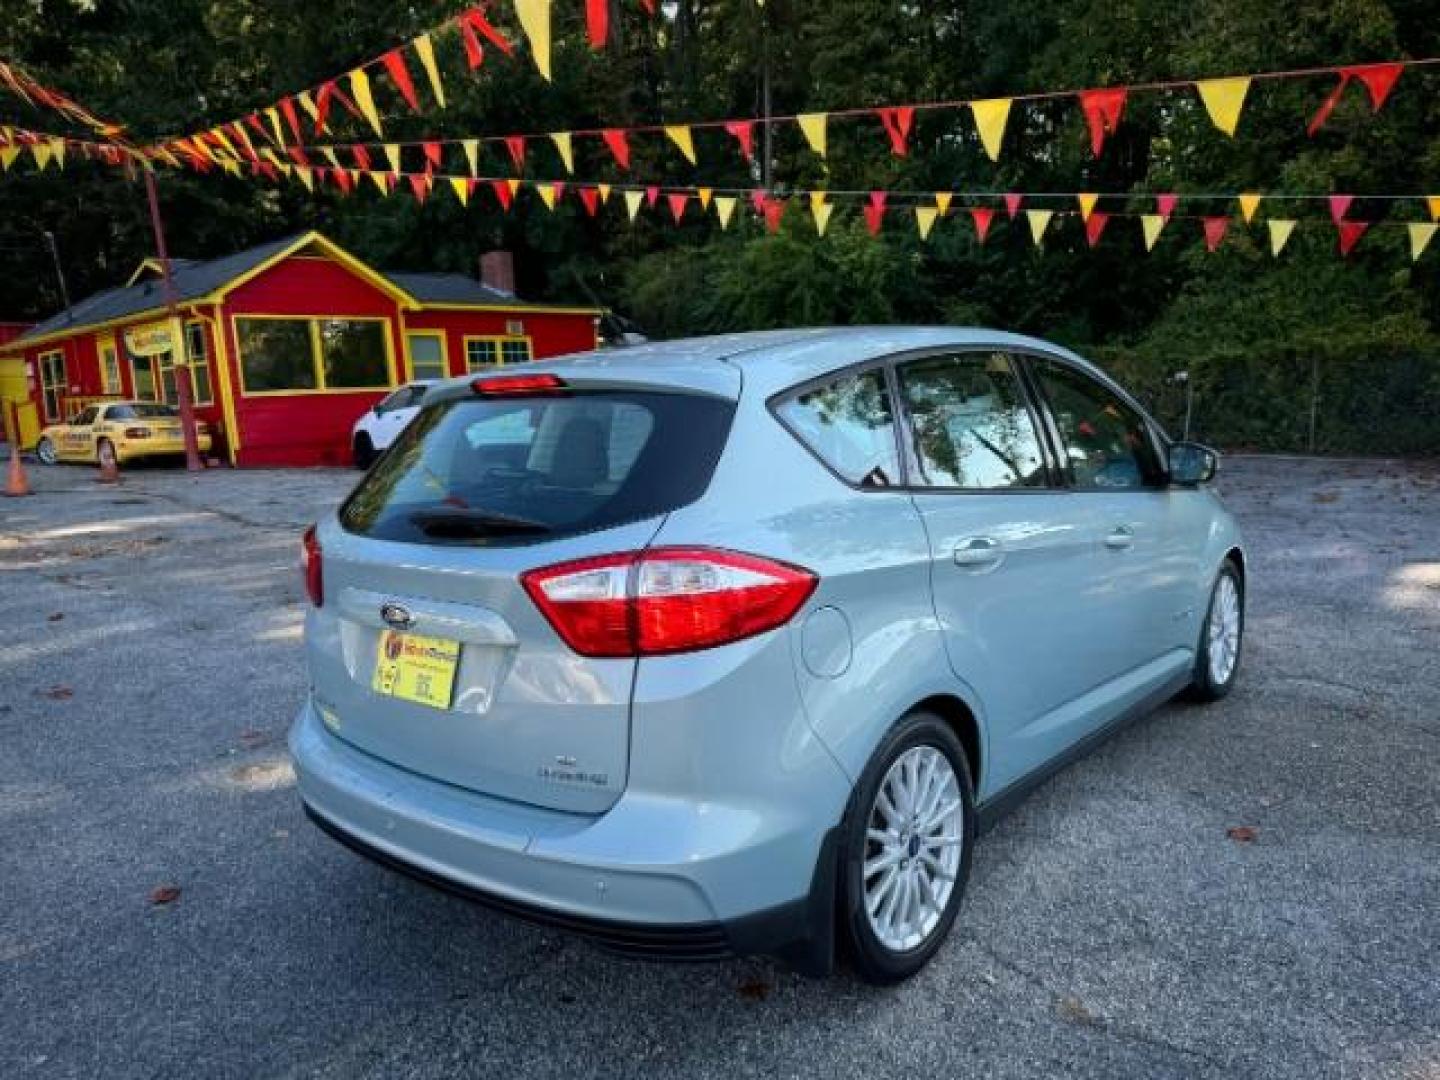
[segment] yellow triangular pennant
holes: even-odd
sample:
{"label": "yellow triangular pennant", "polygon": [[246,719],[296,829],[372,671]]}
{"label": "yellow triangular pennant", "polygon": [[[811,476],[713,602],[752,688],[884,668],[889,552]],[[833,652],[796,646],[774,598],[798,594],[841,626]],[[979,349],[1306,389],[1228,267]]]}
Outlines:
{"label": "yellow triangular pennant", "polygon": [[50,144],[52,155],[58,167],[63,169],[64,165],[66,148],[66,143],[63,138],[57,137],[50,140]]}
{"label": "yellow triangular pennant", "polygon": [[557,196],[556,185],[552,183],[538,183],[534,185],[536,190],[547,209],[552,210],[555,208]]}
{"label": "yellow triangular pennant", "polygon": [[983,147],[992,161],[998,161],[1013,99],[1004,98],[975,101],[969,103]]}
{"label": "yellow triangular pennant", "polygon": [[285,145],[284,135],[280,117],[277,109],[274,106],[264,109],[265,116],[269,121],[275,144],[281,146]]}
{"label": "yellow triangular pennant", "polygon": [[1054,214],[1053,210],[1027,210],[1026,214],[1034,244],[1040,246],[1047,228]]}
{"label": "yellow triangular pennant", "polygon": [[1426,199],[1427,206],[1432,220],[1440,220],[1440,196],[1431,196]]}
{"label": "yellow triangular pennant", "polygon": [[712,199],[713,193],[711,188],[705,187],[701,187],[697,189],[697,197],[703,209],[709,209]]}
{"label": "yellow triangular pennant", "polygon": [[697,160],[690,127],[682,125],[672,125],[664,128],[666,134],[679,149],[691,164],[697,164]]}
{"label": "yellow triangular pennant", "polygon": [[354,99],[359,109],[378,137],[383,138],[383,131],[378,112],[375,105],[368,75],[363,69],[356,69],[349,73],[349,81]]}
{"label": "yellow triangular pennant", "polygon": [[1273,256],[1278,256],[1288,241],[1296,225],[1296,221],[1292,219],[1270,219],[1267,223],[1269,229],[1271,250]]}
{"label": "yellow triangular pennant", "polygon": [[827,149],[827,113],[812,113],[797,116],[796,120],[812,150],[822,158],[826,157]]}
{"label": "yellow triangular pennant", "polygon": [[0,167],[7,171],[9,170],[21,152],[21,147],[17,146],[0,146]]}
{"label": "yellow triangular pennant", "polygon": [[506,182],[512,195],[518,194],[522,181],[518,178],[507,178]]}
{"label": "yellow triangular pennant", "polygon": [[1248,76],[1199,81],[1195,85],[1211,119],[1217,128],[1229,136],[1234,135],[1251,80]]}
{"label": "yellow triangular pennant", "polygon": [[1246,193],[1239,195],[1238,200],[1244,221],[1247,225],[1251,223],[1262,199],[1262,195],[1255,193]]}
{"label": "yellow triangular pennant", "polygon": [[395,144],[386,144],[383,148],[384,153],[390,165],[390,172],[398,174],[401,170],[401,152],[399,146]]}
{"label": "yellow triangular pennant", "polygon": [[1146,250],[1152,250],[1165,224],[1165,219],[1159,215],[1148,215],[1142,215],[1142,228]]}
{"label": "yellow triangular pennant", "polygon": [[936,192],[934,198],[939,214],[943,216],[948,213],[953,197],[953,193],[949,192]]}
{"label": "yellow triangular pennant", "polygon": [[922,240],[927,239],[940,212],[936,207],[915,206],[915,214],[919,235]]}
{"label": "yellow triangular pennant", "polygon": [[551,79],[551,0],[515,0],[515,10],[523,31],[527,36],[536,65],[542,75],[547,81]]}
{"label": "yellow triangular pennant", "polygon": [[563,163],[567,173],[573,175],[574,171],[573,148],[572,138],[570,132],[556,132],[549,135],[554,143]]}
{"label": "yellow triangular pennant", "polygon": [[644,198],[644,192],[636,190],[628,190],[624,192],[624,198],[629,218],[631,222],[635,221]]}
{"label": "yellow triangular pennant", "polygon": [[[312,96],[307,89],[296,96],[302,107],[313,122],[318,122],[319,118],[319,114],[318,107]],[[223,134],[216,128],[216,134]]]}
{"label": "yellow triangular pennant", "polygon": [[52,156],[52,151],[49,143],[33,143],[30,147],[32,155],[36,164],[38,170],[43,171],[48,165]]}
{"label": "yellow triangular pennant", "polygon": [[1080,209],[1082,219],[1087,222],[1096,205],[1099,197],[1097,193],[1079,193],[1077,197]]}
{"label": "yellow triangular pennant", "polygon": [[447,105],[442,81],[436,61],[433,45],[428,34],[424,34],[414,40],[412,44],[427,75],[432,91],[437,102],[442,109]]}
{"label": "yellow triangular pennant", "polygon": [[228,174],[237,177],[241,175],[239,163],[233,160],[227,159],[220,162],[222,170]]}
{"label": "yellow triangular pennant", "polygon": [[468,201],[470,188],[469,179],[462,177],[449,177],[450,185],[456,196],[463,206],[468,206]]}
{"label": "yellow triangular pennant", "polygon": [[810,206],[818,234],[823,237],[833,210],[833,205],[827,201],[827,193],[823,191],[811,191],[810,196]]}
{"label": "yellow triangular pennant", "polygon": [[295,166],[295,174],[301,182],[308,190],[313,192],[314,188],[313,174],[311,168],[300,166]]}
{"label": "yellow triangular pennant", "polygon": [[602,205],[608,202],[611,192],[611,185],[607,183],[599,183],[597,186],[599,200]]}
{"label": "yellow triangular pennant", "polygon": [[1412,261],[1417,261],[1431,241],[1440,225],[1432,222],[1430,223],[1409,223],[1408,228],[1412,258]]}
{"label": "yellow triangular pennant", "polygon": [[334,149],[328,146],[321,148],[323,154],[335,169],[339,169],[343,168]]}
{"label": "yellow triangular pennant", "polygon": [[389,194],[391,189],[387,180],[387,174],[377,171],[369,171],[365,174],[370,178],[377,188],[383,194]]}
{"label": "yellow triangular pennant", "polygon": [[479,141],[475,139],[462,140],[462,146],[467,162],[469,173],[472,178],[478,175],[478,157]]}
{"label": "yellow triangular pennant", "polygon": [[718,219],[723,230],[727,228],[733,216],[737,203],[737,198],[733,196],[718,196],[714,199]]}

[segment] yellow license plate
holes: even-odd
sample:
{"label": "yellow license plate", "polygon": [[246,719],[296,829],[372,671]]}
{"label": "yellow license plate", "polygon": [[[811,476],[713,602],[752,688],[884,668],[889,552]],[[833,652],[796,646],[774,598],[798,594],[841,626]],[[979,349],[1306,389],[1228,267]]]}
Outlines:
{"label": "yellow license plate", "polygon": [[372,687],[376,692],[440,709],[449,709],[461,645],[456,641],[386,630],[381,634],[372,682]]}

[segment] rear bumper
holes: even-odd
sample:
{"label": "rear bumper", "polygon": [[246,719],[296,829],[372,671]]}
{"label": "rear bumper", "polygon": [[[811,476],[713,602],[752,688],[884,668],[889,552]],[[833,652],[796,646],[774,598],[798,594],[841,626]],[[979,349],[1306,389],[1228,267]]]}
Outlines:
{"label": "rear bumper", "polygon": [[[134,460],[139,458],[181,455],[185,453],[185,446],[182,438],[164,438],[128,439],[121,437],[114,441],[118,461]],[[208,454],[213,446],[213,437],[208,434],[197,434],[197,447],[200,454]]]}
{"label": "rear bumper", "polygon": [[[586,937],[607,950],[656,959],[700,961],[747,954],[774,955],[804,973],[825,974],[832,965],[837,829],[819,825],[769,835],[738,827],[727,807],[626,793],[605,815],[587,816],[548,811],[482,796],[409,773],[353,748],[327,730],[308,702],[291,729],[290,745],[305,811],[330,836],[376,862],[505,914]],[[714,899],[736,875],[749,882],[804,880],[805,886],[766,898],[749,910],[721,910]]]}

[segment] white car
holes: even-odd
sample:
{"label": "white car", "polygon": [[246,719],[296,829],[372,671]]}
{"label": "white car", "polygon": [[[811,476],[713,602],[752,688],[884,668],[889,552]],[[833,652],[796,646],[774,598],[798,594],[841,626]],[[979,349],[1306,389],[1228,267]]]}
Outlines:
{"label": "white car", "polygon": [[397,388],[360,417],[355,423],[352,430],[353,461],[358,468],[367,469],[381,451],[385,450],[418,412],[421,399],[435,380],[416,380]]}

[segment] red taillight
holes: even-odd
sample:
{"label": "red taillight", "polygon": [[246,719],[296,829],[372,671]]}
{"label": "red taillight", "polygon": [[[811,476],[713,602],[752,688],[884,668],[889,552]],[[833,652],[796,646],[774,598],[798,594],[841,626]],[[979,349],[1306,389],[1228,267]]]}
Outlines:
{"label": "red taillight", "polygon": [[565,390],[566,383],[557,376],[546,374],[511,376],[484,376],[472,380],[471,387],[475,393],[485,395],[528,394],[539,394]]}
{"label": "red taillight", "polygon": [[322,550],[316,535],[316,527],[312,524],[304,534],[302,544],[302,569],[306,591],[311,603],[318,608],[323,606],[323,569]]}
{"label": "red taillight", "polygon": [[565,642],[580,655],[599,657],[654,655],[699,650],[733,642],[779,627],[790,619],[814,591],[819,579],[809,570],[742,553],[706,548],[658,548],[644,551],[587,558],[527,572],[520,578],[525,589]]}

